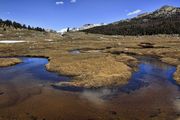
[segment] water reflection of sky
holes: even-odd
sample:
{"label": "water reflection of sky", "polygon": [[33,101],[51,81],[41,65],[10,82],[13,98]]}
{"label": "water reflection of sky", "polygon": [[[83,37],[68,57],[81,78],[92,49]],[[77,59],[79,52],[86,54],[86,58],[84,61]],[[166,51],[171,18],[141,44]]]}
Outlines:
{"label": "water reflection of sky", "polygon": [[[163,84],[172,85],[177,85],[175,80],[173,78],[173,74],[176,70],[175,66],[168,65],[159,61],[155,59],[149,59],[143,58],[145,59],[141,59],[141,63],[139,67],[138,71],[134,72],[128,84],[122,86],[110,88],[90,89],[84,89],[82,88],[65,86],[61,87],[57,86],[53,86],[54,88],[67,91],[75,91],[82,92],[82,96],[88,98],[94,98],[90,100],[92,101],[95,100],[99,102],[101,102],[102,98],[107,98],[105,97],[123,93],[129,94],[134,91],[147,87],[153,84],[158,84],[162,83],[157,81],[163,81]],[[55,82],[66,81],[71,80],[67,77],[63,76],[61,76],[55,73],[49,72],[46,69],[44,65],[48,63],[48,60],[44,58],[22,58],[23,62],[17,65],[9,67],[4,68],[0,68],[0,81],[3,81],[16,79],[24,79],[40,81],[47,82],[45,81],[51,82]]]}
{"label": "water reflection of sky", "polygon": [[[149,59],[143,58],[145,59],[141,59],[141,63],[137,72],[133,73],[133,74],[128,84],[120,88],[119,87],[120,91],[123,91],[128,93],[135,90],[140,89],[140,88],[149,86],[152,82],[157,82],[162,80],[167,82],[167,84],[173,84],[179,86],[173,78],[173,74],[176,70],[176,67],[166,64],[156,59]],[[154,81],[155,80],[157,81]]]}
{"label": "water reflection of sky", "polygon": [[176,67],[164,63],[156,59],[149,59],[143,58],[145,59],[141,59],[140,58],[141,62],[138,67],[139,68],[138,71],[137,71],[133,73],[131,78],[128,83],[128,84],[121,86],[117,87],[109,88],[91,89],[85,89],[76,87],[62,86],[64,87],[54,86],[54,88],[67,91],[77,91],[82,92],[81,96],[96,104],[100,104],[104,103],[104,100],[123,94],[130,94],[134,92],[135,91],[144,91],[140,88],[146,88],[149,86],[153,87],[153,89],[160,89],[155,85],[158,85],[158,87],[163,87],[161,88],[166,89],[166,86],[175,87],[175,88],[179,86],[173,78],[173,75],[176,70]]}
{"label": "water reflection of sky", "polygon": [[[173,74],[176,70],[176,67],[164,63],[154,58],[146,57],[142,57],[144,58],[140,58],[141,63],[139,64],[138,69],[139,67],[138,71],[134,72],[130,80],[129,79],[129,83],[123,86],[116,87],[110,88],[91,89],[90,90],[76,87],[72,86],[54,86],[54,88],[67,91],[80,91],[97,92],[102,93],[103,89],[110,91],[112,91],[107,93],[109,94],[115,94],[121,92],[129,93],[144,87],[148,87],[150,85],[154,82],[158,85],[158,81],[163,81],[167,83],[165,84],[173,84],[177,86],[179,86],[173,78]],[[154,81],[155,80],[157,81]]]}
{"label": "water reflection of sky", "polygon": [[0,80],[13,80],[14,78],[19,79],[17,78],[22,79],[22,78],[24,79],[42,81],[47,81],[56,82],[69,80],[69,78],[64,76],[59,75],[55,73],[49,72],[46,70],[45,65],[46,64],[48,63],[48,60],[44,58],[22,58],[23,62],[17,65],[9,67],[1,68],[0,69]]}

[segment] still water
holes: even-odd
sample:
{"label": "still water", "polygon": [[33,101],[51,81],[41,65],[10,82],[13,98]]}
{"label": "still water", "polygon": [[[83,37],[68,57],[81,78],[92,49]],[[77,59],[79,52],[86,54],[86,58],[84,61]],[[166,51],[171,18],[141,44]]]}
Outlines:
{"label": "still water", "polygon": [[44,58],[21,58],[23,62],[15,66],[0,68],[0,120],[70,120],[175,120],[180,118],[180,87],[173,78],[173,74],[176,70],[176,67],[163,63],[155,58],[145,57],[139,57],[140,62],[138,71],[134,72],[128,84],[113,88],[106,88],[91,90],[79,88],[59,88],[50,86],[54,83],[71,80],[68,77],[49,72],[45,68],[45,64],[47,64],[48,60]]}

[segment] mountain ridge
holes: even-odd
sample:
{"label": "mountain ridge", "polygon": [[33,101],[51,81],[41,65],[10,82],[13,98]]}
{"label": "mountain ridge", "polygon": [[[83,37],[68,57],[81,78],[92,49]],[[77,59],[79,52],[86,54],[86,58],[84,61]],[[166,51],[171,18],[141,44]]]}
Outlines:
{"label": "mountain ridge", "polygon": [[145,13],[138,15],[138,16],[131,19],[121,20],[104,26],[96,27],[85,30],[83,30],[84,32],[91,33],[103,34],[112,35],[144,35],[163,34],[180,34],[180,7],[176,7],[165,5],[166,6],[162,6],[161,8],[154,11],[153,12]]}

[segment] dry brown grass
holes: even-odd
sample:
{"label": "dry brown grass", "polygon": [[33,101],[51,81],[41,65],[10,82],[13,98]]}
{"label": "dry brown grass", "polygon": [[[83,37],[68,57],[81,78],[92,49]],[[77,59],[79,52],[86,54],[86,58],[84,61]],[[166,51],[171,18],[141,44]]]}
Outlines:
{"label": "dry brown grass", "polygon": [[117,55],[114,56],[117,61],[122,62],[127,65],[133,69],[133,71],[137,70],[137,67],[139,63],[137,59],[131,56],[125,54],[121,54],[117,56]]}
{"label": "dry brown grass", "polygon": [[177,68],[177,70],[175,74],[174,75],[175,80],[180,84],[180,65],[178,65]]}
{"label": "dry brown grass", "polygon": [[17,58],[0,58],[0,67],[12,66],[13,65],[17,64],[21,62],[21,60]]}
{"label": "dry brown grass", "polygon": [[[30,41],[26,43],[10,44],[0,44],[0,56],[44,56],[50,58],[50,62],[47,66],[47,70],[55,71],[61,74],[71,75],[76,76],[71,84],[90,87],[93,85],[88,85],[87,80],[92,81],[93,84],[98,81],[106,80],[106,83],[103,82],[104,85],[111,84],[110,81],[114,84],[118,83],[119,84],[121,80],[118,80],[119,76],[117,77],[113,77],[121,71],[120,68],[126,71],[127,66],[134,69],[138,64],[137,60],[129,56],[129,54],[150,55],[157,56],[164,59],[162,60],[172,64],[177,64],[177,62],[180,58],[180,36],[155,35],[157,36],[112,36],[102,35],[86,34],[78,32],[74,33],[68,33],[63,37],[57,34],[53,33],[42,33],[31,31],[10,31],[2,32],[1,30],[0,34],[4,35],[0,37],[1,40],[8,39],[20,39]],[[142,48],[139,44],[144,42],[153,43],[154,48]],[[74,49],[80,49],[82,53],[75,55],[67,52]],[[121,54],[110,54],[116,51]],[[102,82],[100,82],[95,86],[101,86]],[[122,77],[126,79],[126,83],[128,78],[129,77]],[[130,76],[125,73],[123,73],[127,76]],[[21,38],[18,37],[21,36]]]}
{"label": "dry brown grass", "polygon": [[166,57],[161,59],[162,61],[173,65],[177,65],[180,64],[180,61],[178,59],[169,57]]}
{"label": "dry brown grass", "polygon": [[127,83],[131,75],[131,68],[130,68],[125,64],[121,62],[116,61],[112,56],[100,55],[95,55],[91,54],[87,55],[86,54],[82,54],[78,56],[68,56],[70,55],[64,56],[58,59],[54,59],[50,60],[49,64],[46,66],[48,70],[52,71],[56,70],[55,71],[66,75],[75,76],[75,80],[74,80],[71,82],[65,83],[61,83],[61,85],[63,84],[76,86],[88,88],[94,87],[98,87],[116,85],[123,84]]}

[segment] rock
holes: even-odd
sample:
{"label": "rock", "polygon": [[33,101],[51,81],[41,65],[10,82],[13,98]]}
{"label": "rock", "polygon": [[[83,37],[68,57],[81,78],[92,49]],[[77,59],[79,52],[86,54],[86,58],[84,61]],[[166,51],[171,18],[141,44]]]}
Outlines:
{"label": "rock", "polygon": [[116,115],[118,113],[115,111],[109,111],[112,115]]}
{"label": "rock", "polygon": [[0,95],[3,95],[4,93],[5,92],[0,92]]}
{"label": "rock", "polygon": [[154,44],[152,43],[145,42],[141,42],[141,43],[137,45],[143,48],[154,48]]}
{"label": "rock", "polygon": [[177,97],[176,98],[176,99],[180,99],[180,96],[179,96]]}

